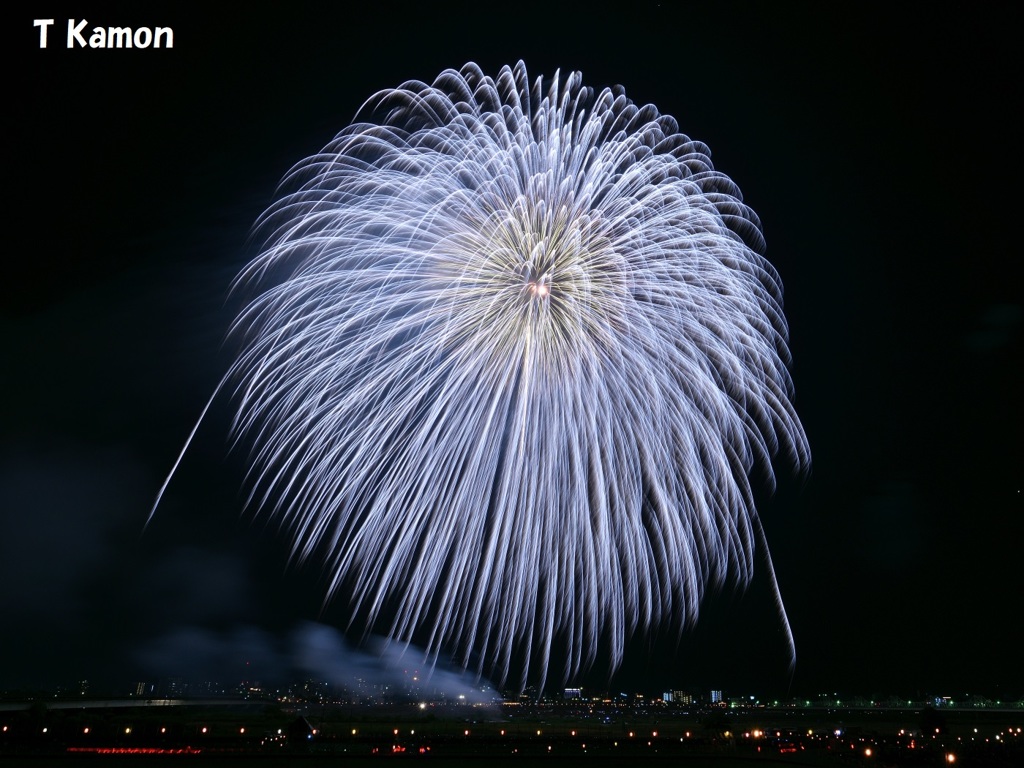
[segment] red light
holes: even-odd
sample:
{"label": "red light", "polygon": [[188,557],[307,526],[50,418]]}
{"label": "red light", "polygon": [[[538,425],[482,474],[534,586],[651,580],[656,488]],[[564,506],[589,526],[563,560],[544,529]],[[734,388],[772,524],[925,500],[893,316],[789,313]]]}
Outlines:
{"label": "red light", "polygon": [[72,753],[113,754],[177,755],[188,754],[200,754],[201,750],[188,747],[177,749],[147,748],[135,747],[128,748],[118,747],[69,747],[66,751]]}

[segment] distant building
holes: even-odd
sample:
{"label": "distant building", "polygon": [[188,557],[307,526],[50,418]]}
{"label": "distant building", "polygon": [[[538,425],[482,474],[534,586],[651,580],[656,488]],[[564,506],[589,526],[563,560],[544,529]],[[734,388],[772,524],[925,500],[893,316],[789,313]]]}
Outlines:
{"label": "distant building", "polygon": [[565,688],[563,694],[563,700],[578,700],[582,699],[582,688]]}
{"label": "distant building", "polygon": [[179,677],[170,677],[165,680],[163,686],[163,691],[166,698],[180,698],[186,696],[188,689],[188,683],[183,679]]}
{"label": "distant building", "polygon": [[209,697],[225,695],[226,690],[224,685],[219,682],[206,680],[192,686],[189,686],[189,690],[194,692],[200,696]]}
{"label": "distant building", "polygon": [[723,696],[721,690],[710,690],[710,700],[711,704],[719,704],[723,702]]}

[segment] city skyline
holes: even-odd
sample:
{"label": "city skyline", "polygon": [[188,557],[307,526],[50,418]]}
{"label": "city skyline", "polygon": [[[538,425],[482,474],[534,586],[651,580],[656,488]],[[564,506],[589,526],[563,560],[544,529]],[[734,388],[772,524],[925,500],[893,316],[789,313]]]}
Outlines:
{"label": "city skyline", "polygon": [[357,672],[344,679],[327,680],[310,676],[261,680],[258,675],[236,681],[170,676],[140,680],[118,686],[97,689],[88,678],[52,688],[0,689],[0,700],[8,711],[37,701],[57,709],[77,706],[131,706],[132,699],[147,705],[161,702],[246,701],[271,701],[288,707],[315,704],[350,708],[413,705],[420,708],[440,706],[445,707],[585,707],[599,704],[629,710],[669,707],[682,710],[783,708],[896,710],[930,708],[1016,711],[1024,709],[1024,695],[996,698],[977,691],[856,692],[831,690],[770,695],[749,688],[733,689],[678,684],[667,680],[646,690],[623,690],[594,687],[548,687],[541,692],[531,685],[524,689],[498,688],[471,676],[432,678],[430,670],[410,668],[389,670],[387,677]]}

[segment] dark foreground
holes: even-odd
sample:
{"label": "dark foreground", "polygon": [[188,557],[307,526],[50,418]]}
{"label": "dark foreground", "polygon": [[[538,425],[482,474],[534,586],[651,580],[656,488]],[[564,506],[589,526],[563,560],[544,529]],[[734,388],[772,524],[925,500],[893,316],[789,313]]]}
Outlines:
{"label": "dark foreground", "polygon": [[991,710],[765,709],[689,712],[600,713],[516,712],[501,708],[452,710],[436,713],[413,706],[384,709],[319,706],[284,707],[270,703],[239,702],[160,706],[111,702],[107,705],[48,707],[38,704],[0,711],[0,765],[52,766],[85,763],[124,766],[304,766],[375,765],[411,762],[466,766],[521,766],[534,763],[576,766],[636,766],[640,763],[677,763],[691,768],[765,765],[834,766],[1024,766],[1024,712]]}

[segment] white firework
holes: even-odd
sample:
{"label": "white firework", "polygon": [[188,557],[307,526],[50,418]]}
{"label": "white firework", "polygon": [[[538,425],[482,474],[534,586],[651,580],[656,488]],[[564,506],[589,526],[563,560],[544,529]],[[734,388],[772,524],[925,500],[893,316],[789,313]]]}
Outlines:
{"label": "white firework", "polygon": [[543,682],[550,658],[567,659],[566,678],[595,663],[600,645],[611,670],[620,665],[626,640],[636,631],[693,623],[708,585],[750,582],[762,534],[748,479],[756,467],[770,477],[778,454],[800,469],[810,462],[806,438],[794,410],[779,276],[764,258],[759,222],[729,178],[713,169],[706,146],[680,133],[676,121],[613,90],[583,87],[579,73],[530,82],[522,62],[491,79],[474,64],[443,72],[432,85],[413,81],[376,95],[325,150],[294,167],[284,182],[290,191],[259,222],[267,245],[238,279],[257,293],[236,323],[245,347],[229,375],[239,404],[235,428],[254,442],[253,503],[271,508],[292,531],[296,556],[325,555],[333,594],[347,595],[360,622],[401,642],[416,641],[505,680],[514,662]]}

